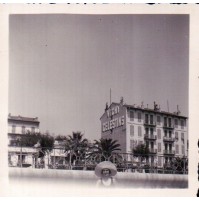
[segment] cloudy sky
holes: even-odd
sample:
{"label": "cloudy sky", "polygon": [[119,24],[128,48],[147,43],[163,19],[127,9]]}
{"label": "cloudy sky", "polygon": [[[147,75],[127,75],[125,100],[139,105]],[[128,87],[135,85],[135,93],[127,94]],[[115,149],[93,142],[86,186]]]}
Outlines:
{"label": "cloudy sky", "polygon": [[142,101],[152,109],[154,100],[161,106],[161,110],[167,111],[167,100],[170,112],[175,112],[178,104],[183,115],[188,116],[188,94],[189,16],[185,15],[70,15],[61,15],[10,15],[9,24],[10,28],[9,91],[9,113],[22,116],[39,117],[40,122],[40,130],[44,133],[47,129],[50,133],[66,135],[78,130],[84,132],[86,137],[91,140],[100,138],[100,116],[104,113],[105,103],[109,101],[109,92],[112,88],[112,101],[118,102],[123,95],[125,103],[140,105]]}

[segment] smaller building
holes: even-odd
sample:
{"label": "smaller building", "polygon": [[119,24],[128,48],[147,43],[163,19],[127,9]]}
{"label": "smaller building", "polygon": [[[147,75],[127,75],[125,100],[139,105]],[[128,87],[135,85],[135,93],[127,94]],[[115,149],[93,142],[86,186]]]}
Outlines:
{"label": "smaller building", "polygon": [[38,117],[33,118],[31,117],[24,117],[19,115],[17,116],[12,116],[10,113],[8,116],[8,161],[10,166],[25,166],[31,164],[33,164],[33,154],[37,152],[37,150],[33,147],[22,147],[20,143],[22,137],[26,137],[28,132],[34,133],[38,133],[39,131],[39,126],[40,122],[38,121]]}

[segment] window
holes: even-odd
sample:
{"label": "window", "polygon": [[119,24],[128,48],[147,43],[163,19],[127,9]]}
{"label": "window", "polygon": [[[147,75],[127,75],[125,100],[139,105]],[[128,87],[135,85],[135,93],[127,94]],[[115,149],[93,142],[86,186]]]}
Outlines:
{"label": "window", "polygon": [[157,130],[158,139],[161,139],[161,131],[162,130],[158,129]]}
{"label": "window", "polygon": [[138,144],[140,145],[143,144],[143,141],[139,140]]}
{"label": "window", "polygon": [[178,125],[178,119],[175,119],[175,126],[177,129]]}
{"label": "window", "polygon": [[176,154],[179,154],[179,145],[176,144],[175,149]]}
{"label": "window", "polygon": [[158,143],[158,152],[161,152],[161,143]]}
{"label": "window", "polygon": [[132,125],[130,125],[130,136],[133,137],[134,135],[134,126]]}
{"label": "window", "polygon": [[154,165],[154,156],[151,156],[151,165]]}
{"label": "window", "polygon": [[137,143],[137,140],[134,140],[134,144],[136,147]]}
{"label": "window", "polygon": [[168,162],[168,157],[165,157],[165,164],[169,163]]}
{"label": "window", "polygon": [[138,126],[138,137],[141,137],[142,136],[141,127],[142,126]]}
{"label": "window", "polygon": [[130,121],[133,121],[134,119],[134,112],[132,111],[130,111]]}
{"label": "window", "polygon": [[145,114],[145,123],[148,124],[148,119],[149,121],[148,115],[149,114]]}
{"label": "window", "polygon": [[172,132],[170,130],[169,132],[169,138],[173,137],[172,136]]}
{"label": "window", "polygon": [[153,135],[153,128],[150,128],[150,135]]}
{"label": "window", "polygon": [[184,133],[181,133],[181,140],[184,144]]}
{"label": "window", "polygon": [[178,132],[175,132],[175,139],[178,140]]}
{"label": "window", "polygon": [[150,115],[150,124],[153,124],[153,115]]}
{"label": "window", "polygon": [[138,122],[141,122],[141,114],[142,113],[138,112]]}
{"label": "window", "polygon": [[164,130],[164,136],[167,137],[167,130]]}
{"label": "window", "polygon": [[134,148],[134,140],[130,140],[130,149],[133,150]]}
{"label": "window", "polygon": [[32,133],[35,133],[35,127],[32,127],[31,130]]}
{"label": "window", "polygon": [[164,117],[164,126],[167,126],[167,117]]}
{"label": "window", "polygon": [[168,123],[170,128],[172,126],[171,123],[171,118],[168,118]]}
{"label": "window", "polygon": [[162,166],[162,159],[159,155],[158,158],[158,166]]}
{"label": "window", "polygon": [[161,119],[161,117],[159,116],[157,116],[157,124],[160,125]]}
{"label": "window", "polygon": [[14,125],[12,125],[12,133],[16,133],[16,126]]}
{"label": "window", "polygon": [[184,127],[184,120],[181,120],[181,129],[185,128]]}
{"label": "window", "polygon": [[22,126],[22,134],[25,134],[25,126]]}
{"label": "window", "polygon": [[149,128],[147,128],[145,130],[147,136],[149,133]]}
{"label": "window", "polygon": [[26,159],[26,155],[18,155],[18,161],[23,164],[24,162],[25,164]]}
{"label": "window", "polygon": [[182,153],[184,156],[185,152],[184,145],[182,145]]}

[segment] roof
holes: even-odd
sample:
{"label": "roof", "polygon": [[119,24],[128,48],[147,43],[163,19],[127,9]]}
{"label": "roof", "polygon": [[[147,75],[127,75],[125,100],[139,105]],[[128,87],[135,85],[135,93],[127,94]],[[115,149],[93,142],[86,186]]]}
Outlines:
{"label": "roof", "polygon": [[26,117],[18,115],[19,116],[12,116],[10,113],[8,116],[8,120],[21,121],[32,122],[41,123],[38,121],[38,117],[32,117],[34,118],[30,117]]}
{"label": "roof", "polygon": [[178,117],[185,118],[189,118],[185,116],[183,116],[181,115],[174,112],[174,113],[164,111],[156,110],[148,108],[142,108],[138,106],[137,107],[133,105],[129,105],[125,104],[124,106],[128,108],[136,109],[144,111],[152,112],[162,114],[173,116]]}
{"label": "roof", "polygon": [[[185,118],[187,119],[188,117],[178,114],[175,112],[173,113],[164,111],[156,110],[148,108],[145,108],[138,106],[126,104],[122,105],[127,108],[140,110],[142,111],[146,111],[155,113],[159,114],[163,114],[180,118]],[[120,103],[112,102],[108,108],[107,107],[107,111],[113,104],[116,105],[120,105]],[[101,119],[105,113],[105,111],[102,116],[99,118]]]}

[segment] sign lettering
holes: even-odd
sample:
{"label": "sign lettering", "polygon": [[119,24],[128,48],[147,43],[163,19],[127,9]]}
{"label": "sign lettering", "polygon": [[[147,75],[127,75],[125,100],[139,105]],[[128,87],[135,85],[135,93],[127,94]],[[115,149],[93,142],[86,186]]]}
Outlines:
{"label": "sign lettering", "polygon": [[123,116],[116,118],[102,124],[102,130],[103,132],[116,128],[124,125],[124,116]]}
{"label": "sign lettering", "polygon": [[112,108],[108,110],[107,111],[107,117],[113,116],[119,113],[119,106],[116,106]]}

